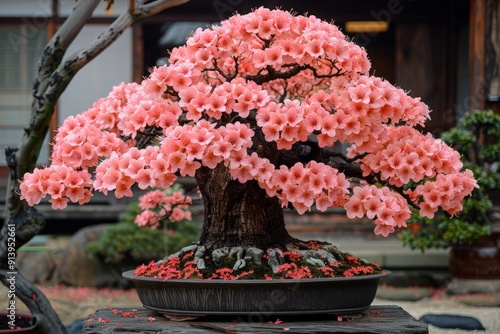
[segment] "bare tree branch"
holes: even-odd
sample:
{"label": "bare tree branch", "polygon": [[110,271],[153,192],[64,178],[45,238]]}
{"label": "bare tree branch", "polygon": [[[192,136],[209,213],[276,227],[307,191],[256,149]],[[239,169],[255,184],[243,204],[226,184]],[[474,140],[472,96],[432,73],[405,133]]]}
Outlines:
{"label": "bare tree branch", "polygon": [[[7,285],[4,273],[8,267],[8,227],[15,226],[16,235],[15,250],[19,248],[42,230],[45,224],[44,218],[36,210],[20,200],[19,179],[27,172],[31,172],[35,167],[45,137],[49,129],[49,125],[59,98],[77,72],[113,43],[122,33],[136,21],[142,18],[156,14],[168,8],[180,5],[190,0],[156,0],[146,4],[142,3],[138,4],[130,0],[128,11],[124,12],[99,36],[87,47],[76,52],[63,61],[67,49],[78,35],[99,4],[100,0],[86,0],[78,2],[71,14],[45,47],[38,63],[38,72],[34,81],[30,121],[24,132],[19,146],[12,148],[6,148],[5,154],[9,170],[9,176],[7,185],[4,218],[4,224],[1,229],[0,236],[0,280]],[[65,328],[45,297],[28,281],[19,275],[16,281],[16,295],[26,303],[32,313],[38,320],[36,327],[42,333],[58,334],[66,333]],[[37,294],[39,298],[31,300],[33,293]]]}
{"label": "bare tree branch", "polygon": [[137,5],[134,14],[142,17],[151,16],[156,14],[168,8],[175,7],[188,2],[190,0],[155,0],[157,1],[152,1],[146,4]]}
{"label": "bare tree branch", "polygon": [[[35,97],[38,92],[43,92],[45,88],[44,84],[48,83],[45,79],[51,75],[54,69],[61,61],[64,54],[68,47],[80,32],[83,27],[95,10],[100,0],[91,0],[87,1],[80,1],[75,7],[73,11],[68,18],[58,30],[45,47],[39,60],[38,67],[38,74],[34,81],[36,86],[34,93]],[[58,52],[53,52],[56,50],[61,50]]]}
{"label": "bare tree branch", "polygon": [[65,333],[66,331],[64,326],[60,321],[58,316],[43,293],[34,285],[18,272],[15,274],[0,268],[0,281],[6,286],[10,285],[13,279],[15,279],[16,291],[17,297],[29,308],[32,315],[33,325],[39,333]]}

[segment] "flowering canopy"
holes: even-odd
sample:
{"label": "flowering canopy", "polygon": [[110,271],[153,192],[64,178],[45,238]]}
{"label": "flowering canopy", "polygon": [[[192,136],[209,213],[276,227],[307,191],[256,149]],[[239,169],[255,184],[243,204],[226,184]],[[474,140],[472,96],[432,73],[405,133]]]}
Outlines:
{"label": "flowering canopy", "polygon": [[[55,137],[51,166],[25,174],[21,186],[22,198],[33,206],[48,194],[53,207],[63,209],[69,201],[83,204],[89,201],[94,190],[106,193],[113,190],[116,197],[131,196],[134,184],[141,189],[170,187],[175,181],[176,175],[193,176],[199,168],[214,168],[223,163],[232,178],[242,183],[255,180],[268,196],[277,197],[283,206],[292,206],[301,214],[315,206],[320,212],[332,207],[344,207],[349,218],[366,216],[376,222],[375,233],[386,236],[398,227],[405,227],[413,206],[424,216],[431,217],[440,208],[454,214],[460,211],[463,198],[470,194],[476,183],[470,171],[463,172],[459,154],[441,141],[417,131],[414,126],[422,126],[429,117],[429,108],[417,98],[413,98],[383,79],[369,75],[370,63],[364,49],[350,41],[337,27],[312,16],[295,16],[285,11],[260,8],[247,15],[235,15],[219,25],[195,31],[185,45],[172,50],[168,66],[155,67],[142,83],[121,84],[83,113],[65,120]],[[306,162],[297,158],[293,164],[279,164],[277,156],[299,151],[306,142],[317,147],[320,154]],[[339,142],[349,146],[345,156],[331,148]]]}

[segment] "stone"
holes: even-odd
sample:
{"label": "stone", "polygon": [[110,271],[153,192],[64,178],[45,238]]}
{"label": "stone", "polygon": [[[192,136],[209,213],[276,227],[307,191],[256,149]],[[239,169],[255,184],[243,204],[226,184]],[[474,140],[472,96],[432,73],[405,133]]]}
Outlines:
{"label": "stone", "polygon": [[80,334],[82,329],[84,319],[81,320],[77,320],[72,323],[66,327],[67,334]]}
{"label": "stone", "polygon": [[384,284],[389,286],[400,287],[413,287],[417,286],[432,287],[439,287],[444,285],[444,281],[448,279],[448,277],[442,277],[446,275],[439,275],[439,273],[435,271],[415,270],[398,270],[400,271],[393,270],[391,275],[384,279]]}
{"label": "stone", "polygon": [[479,293],[460,295],[455,296],[455,299],[459,302],[466,305],[480,307],[500,307],[500,291],[495,293]]}
{"label": "stone", "polygon": [[101,224],[87,227],[80,230],[70,238],[66,246],[61,253],[60,263],[55,273],[55,282],[65,284],[72,286],[98,286],[103,284],[103,279],[101,276],[98,283],[95,278],[100,275],[102,265],[99,260],[88,255],[85,250],[86,245],[90,242],[98,240],[104,230],[110,226],[110,224]]}
{"label": "stone", "polygon": [[50,281],[56,266],[54,260],[53,254],[47,250],[42,251],[19,251],[16,260],[17,268],[20,273],[28,280],[36,284],[45,283]]}
{"label": "stone", "polygon": [[471,279],[457,278],[453,278],[447,287],[447,293],[453,295],[476,294],[480,293],[485,294],[489,294],[497,292],[500,292],[500,279]]}
{"label": "stone", "polygon": [[431,297],[434,293],[433,289],[426,287],[408,287],[380,286],[377,290],[376,298],[394,301],[417,301],[422,299]]}
{"label": "stone", "polygon": [[424,314],[419,320],[432,325],[440,328],[453,329],[476,330],[485,330],[481,323],[475,318],[467,316],[456,315],[446,314]]}
{"label": "stone", "polygon": [[123,272],[134,269],[139,265],[150,261],[149,257],[142,259],[132,259],[126,258],[116,263],[105,263],[100,258],[90,255],[86,252],[86,245],[91,242],[98,240],[103,232],[113,224],[101,224],[87,227],[80,230],[69,239],[65,247],[56,252],[54,256],[58,265],[50,283],[61,284],[78,287],[96,287],[119,288],[123,289],[132,287],[132,283],[128,280],[122,277]]}

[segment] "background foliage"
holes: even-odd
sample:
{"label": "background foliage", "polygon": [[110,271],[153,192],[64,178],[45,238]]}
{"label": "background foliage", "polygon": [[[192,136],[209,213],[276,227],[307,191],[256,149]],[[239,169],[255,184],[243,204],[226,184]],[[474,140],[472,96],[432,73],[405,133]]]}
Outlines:
{"label": "background foliage", "polygon": [[195,222],[186,220],[173,223],[167,222],[163,228],[153,229],[146,227],[141,227],[134,223],[135,217],[142,211],[138,205],[138,201],[128,205],[127,210],[120,215],[119,222],[104,231],[99,240],[88,244],[87,249],[88,253],[102,259],[107,263],[115,263],[120,262],[126,259],[133,261],[149,261],[153,259],[160,259],[198,240],[199,236],[199,227]]}

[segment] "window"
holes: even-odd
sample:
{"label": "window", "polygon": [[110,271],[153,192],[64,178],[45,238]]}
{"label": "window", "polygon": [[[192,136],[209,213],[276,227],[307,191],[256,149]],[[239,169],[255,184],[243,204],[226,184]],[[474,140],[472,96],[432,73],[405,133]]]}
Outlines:
{"label": "window", "polygon": [[[0,167],[6,165],[4,152],[5,148],[9,146],[14,147],[18,145],[22,135],[22,129],[29,123],[31,99],[32,84],[36,71],[37,61],[47,41],[47,33],[45,28],[39,28],[33,29],[33,27],[21,24],[17,25],[0,25]],[[44,150],[40,155],[39,161],[44,162],[48,161],[48,152]]]}

